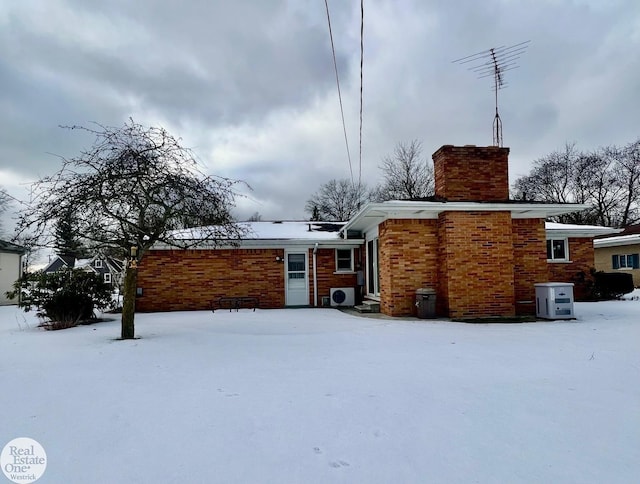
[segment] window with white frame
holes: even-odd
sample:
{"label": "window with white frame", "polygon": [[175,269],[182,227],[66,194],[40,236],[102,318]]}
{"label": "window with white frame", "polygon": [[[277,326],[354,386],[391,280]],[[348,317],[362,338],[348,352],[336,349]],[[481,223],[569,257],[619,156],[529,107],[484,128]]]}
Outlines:
{"label": "window with white frame", "polygon": [[636,269],[640,268],[639,254],[618,254],[612,256],[612,265],[613,269]]}
{"label": "window with white frame", "polygon": [[565,238],[561,239],[547,239],[547,260],[552,261],[568,261],[569,259],[568,240]]}
{"label": "window with white frame", "polygon": [[105,273],[104,276],[104,282],[107,283],[111,283],[112,281],[112,277],[110,273]]}
{"label": "window with white frame", "polygon": [[94,262],[94,267],[97,268],[102,268],[103,266],[102,260],[98,259],[97,258]]}
{"label": "window with white frame", "polygon": [[353,265],[353,249],[335,249],[336,261],[336,272],[351,272],[354,270]]}

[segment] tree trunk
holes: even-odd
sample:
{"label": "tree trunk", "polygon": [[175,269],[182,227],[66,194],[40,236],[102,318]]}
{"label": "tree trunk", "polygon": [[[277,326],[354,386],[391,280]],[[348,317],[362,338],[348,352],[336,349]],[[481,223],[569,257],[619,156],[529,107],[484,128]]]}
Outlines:
{"label": "tree trunk", "polygon": [[121,339],[134,339],[134,328],[135,306],[137,279],[137,268],[134,264],[127,267],[125,277],[124,286],[123,304],[121,326]]}

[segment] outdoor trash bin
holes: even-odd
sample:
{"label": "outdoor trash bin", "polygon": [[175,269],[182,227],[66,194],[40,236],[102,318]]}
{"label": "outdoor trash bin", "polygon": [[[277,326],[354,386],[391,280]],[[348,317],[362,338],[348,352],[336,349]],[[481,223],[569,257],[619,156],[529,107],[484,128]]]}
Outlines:
{"label": "outdoor trash bin", "polygon": [[431,288],[423,288],[416,290],[416,297],[417,317],[423,319],[436,317],[436,291]]}

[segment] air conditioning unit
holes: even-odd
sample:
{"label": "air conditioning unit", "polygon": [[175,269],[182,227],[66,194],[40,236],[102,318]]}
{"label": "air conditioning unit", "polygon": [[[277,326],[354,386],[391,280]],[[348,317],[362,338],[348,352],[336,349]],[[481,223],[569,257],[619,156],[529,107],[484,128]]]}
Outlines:
{"label": "air conditioning unit", "polygon": [[353,287],[346,287],[342,288],[330,288],[330,303],[332,307],[343,306],[354,306],[355,302],[355,291]]}

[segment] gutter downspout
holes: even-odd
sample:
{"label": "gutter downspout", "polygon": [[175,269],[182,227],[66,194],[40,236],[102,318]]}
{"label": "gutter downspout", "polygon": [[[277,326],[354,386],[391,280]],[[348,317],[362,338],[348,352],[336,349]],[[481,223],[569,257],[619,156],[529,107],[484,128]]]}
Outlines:
{"label": "gutter downspout", "polygon": [[318,299],[317,276],[317,256],[316,256],[318,248],[318,243],[315,243],[315,245],[313,251],[313,273],[314,295],[314,307],[318,307]]}

